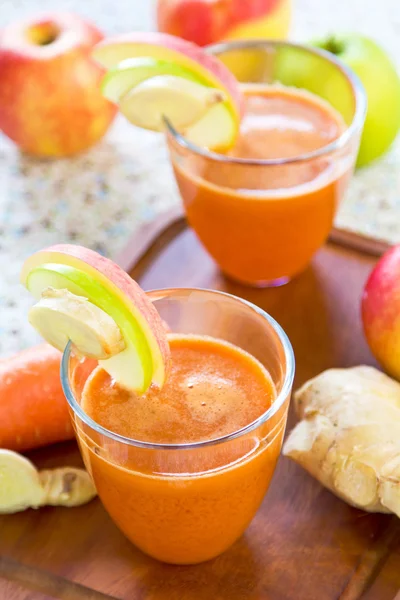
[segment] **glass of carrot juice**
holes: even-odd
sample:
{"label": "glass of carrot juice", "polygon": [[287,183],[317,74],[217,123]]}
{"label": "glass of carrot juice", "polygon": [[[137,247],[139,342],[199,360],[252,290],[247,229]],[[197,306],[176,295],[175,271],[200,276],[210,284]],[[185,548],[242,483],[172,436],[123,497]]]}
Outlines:
{"label": "glass of carrot juice", "polygon": [[352,173],[357,153],[366,110],[365,93],[357,77],[343,64],[327,52],[285,42],[263,41],[236,41],[211,46],[207,49],[228,66],[241,83],[244,99],[240,132],[234,147],[224,154],[209,151],[190,142],[167,123],[167,139],[173,168],[189,223],[206,249],[226,275],[242,283],[254,286],[281,285],[305,269],[314,254],[326,240],[332,227],[334,217]]}
{"label": "glass of carrot juice", "polygon": [[[294,373],[294,356],[289,340],[279,325],[261,309],[241,299],[220,292],[192,289],[173,289],[149,292],[149,296],[168,327],[172,361],[171,373],[162,389],[151,389],[143,396],[133,398],[104,381],[107,375],[101,368],[94,377],[95,360],[78,358],[68,344],[62,362],[62,380],[83,460],[94,481],[103,505],[122,532],[142,551],[164,562],[178,564],[194,564],[213,558],[226,550],[242,535],[257,511],[269,486],[281,448]],[[112,407],[106,418],[107,404]],[[121,435],[129,431],[133,436]]]}

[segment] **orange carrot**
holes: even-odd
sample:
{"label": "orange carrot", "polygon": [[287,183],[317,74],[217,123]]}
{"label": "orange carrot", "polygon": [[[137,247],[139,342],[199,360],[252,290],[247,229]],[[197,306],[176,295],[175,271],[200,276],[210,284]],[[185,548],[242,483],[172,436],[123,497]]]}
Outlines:
{"label": "orange carrot", "polygon": [[73,438],[73,430],[69,414],[67,402],[62,391],[59,375],[61,354],[48,344],[42,344],[21,352],[11,357],[0,360],[0,448],[22,451],[49,444]]}

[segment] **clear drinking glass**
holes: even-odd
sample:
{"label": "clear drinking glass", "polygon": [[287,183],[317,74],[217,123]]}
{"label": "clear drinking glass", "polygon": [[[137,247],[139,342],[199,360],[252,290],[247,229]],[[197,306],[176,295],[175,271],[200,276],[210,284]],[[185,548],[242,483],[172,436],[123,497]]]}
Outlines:
{"label": "clear drinking glass", "polygon": [[305,90],[319,96],[340,113],[346,126],[339,138],[323,147],[305,154],[286,159],[238,158],[212,152],[192,144],[167,123],[167,138],[172,164],[189,223],[206,249],[226,275],[245,284],[257,286],[279,285],[285,282],[305,268],[315,252],[326,240],[332,227],[335,214],[353,171],[366,111],[365,93],[356,75],[330,53],[320,50],[284,42],[268,41],[239,41],[223,43],[208,47],[208,51],[218,56],[245,86],[276,83]]}
{"label": "clear drinking glass", "polygon": [[84,383],[97,363],[93,360],[83,360],[76,356],[70,344],[66,348],[62,362],[62,383],[70,408],[77,439],[85,465],[92,476],[104,507],[117,525],[130,540],[144,552],[162,561],[178,564],[193,564],[213,558],[227,549],[244,531],[254,516],[270,483],[281,448],[294,373],[294,355],[289,341],[283,330],[268,314],[248,302],[224,293],[197,289],[172,289],[148,292],[149,297],[172,332],[213,336],[230,342],[252,354],[267,368],[276,386],[277,398],[271,407],[254,422],[221,438],[197,443],[170,445],[155,444],[122,437],[100,426],[85,414],[81,406],[81,396]]}

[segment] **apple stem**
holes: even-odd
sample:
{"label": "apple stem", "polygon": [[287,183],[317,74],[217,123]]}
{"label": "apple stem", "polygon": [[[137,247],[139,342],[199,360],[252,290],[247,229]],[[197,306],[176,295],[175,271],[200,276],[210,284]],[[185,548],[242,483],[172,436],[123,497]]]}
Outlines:
{"label": "apple stem", "polygon": [[338,37],[332,36],[323,44],[323,48],[335,55],[337,55],[341,54],[344,50],[344,43],[337,38]]}

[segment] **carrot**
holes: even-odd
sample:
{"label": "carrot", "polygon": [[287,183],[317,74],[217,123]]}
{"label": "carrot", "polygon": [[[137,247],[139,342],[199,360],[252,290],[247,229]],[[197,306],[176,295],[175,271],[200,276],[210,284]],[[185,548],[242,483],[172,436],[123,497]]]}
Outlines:
{"label": "carrot", "polygon": [[22,451],[73,438],[73,429],[69,414],[67,402],[63,393],[60,381],[60,365],[61,353],[47,344],[41,344],[4,359],[0,360],[0,448]]}

